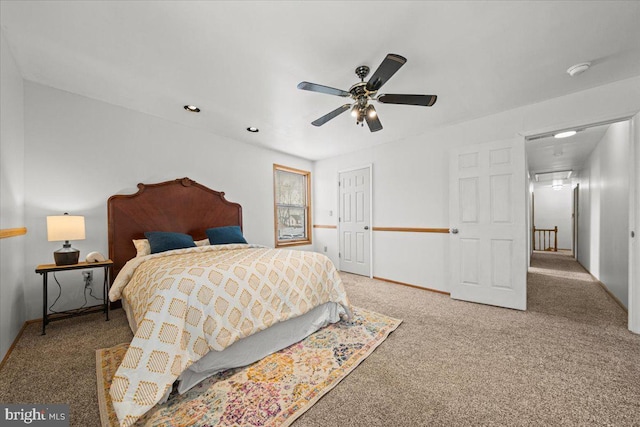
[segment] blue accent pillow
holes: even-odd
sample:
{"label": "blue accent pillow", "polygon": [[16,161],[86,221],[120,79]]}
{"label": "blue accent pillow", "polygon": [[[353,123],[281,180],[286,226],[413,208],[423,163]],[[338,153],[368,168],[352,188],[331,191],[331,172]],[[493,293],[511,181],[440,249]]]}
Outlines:
{"label": "blue accent pillow", "polygon": [[221,245],[226,244],[241,243],[246,244],[247,242],[243,236],[241,230],[239,226],[227,226],[223,227],[219,227],[207,229],[206,232],[208,238],[211,245]]}
{"label": "blue accent pillow", "polygon": [[152,254],[176,249],[180,249],[192,247],[197,247],[191,236],[187,234],[171,232],[144,232],[145,236],[149,241],[151,252]]}

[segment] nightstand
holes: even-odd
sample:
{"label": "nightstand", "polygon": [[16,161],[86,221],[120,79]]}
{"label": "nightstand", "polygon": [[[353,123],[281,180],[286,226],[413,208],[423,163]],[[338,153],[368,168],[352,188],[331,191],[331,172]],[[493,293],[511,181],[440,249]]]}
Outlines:
{"label": "nightstand", "polygon": [[[108,298],[110,271],[114,261],[106,260],[107,261],[89,263],[83,262],[76,264],[58,266],[54,264],[45,264],[37,266],[35,272],[42,275],[43,279],[43,314],[42,335],[45,335],[45,330],[46,326],[50,321],[59,320],[86,314],[97,312],[98,308],[102,310],[106,313],[106,320],[109,321],[109,302]],[[103,295],[103,304],[55,313],[54,317],[48,315],[48,274],[62,271],[81,270],[82,269],[104,268]]]}

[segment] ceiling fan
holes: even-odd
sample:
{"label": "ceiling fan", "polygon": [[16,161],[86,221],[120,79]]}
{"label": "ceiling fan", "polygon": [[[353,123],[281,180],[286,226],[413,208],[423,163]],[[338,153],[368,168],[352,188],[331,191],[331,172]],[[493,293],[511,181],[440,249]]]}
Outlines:
{"label": "ceiling fan", "polygon": [[297,85],[298,89],[352,98],[355,102],[351,104],[345,104],[312,122],[313,126],[321,126],[351,108],[351,115],[356,118],[356,125],[364,126],[365,120],[371,132],[376,132],[383,128],[376,111],[370,101],[377,101],[382,103],[424,106],[428,107],[433,106],[437,99],[437,95],[389,94],[377,94],[378,90],[406,63],[406,58],[399,55],[389,53],[371,77],[368,82],[364,82],[364,78],[369,74],[370,68],[363,65],[356,68],[355,73],[362,81],[355,84],[347,91],[304,81]]}

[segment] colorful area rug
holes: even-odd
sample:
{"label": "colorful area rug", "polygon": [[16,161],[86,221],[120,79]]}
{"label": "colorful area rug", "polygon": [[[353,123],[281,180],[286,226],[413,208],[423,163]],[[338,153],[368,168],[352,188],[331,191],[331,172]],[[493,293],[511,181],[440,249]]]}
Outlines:
{"label": "colorful area rug", "polygon": [[[335,386],[373,352],[403,321],[363,309],[354,307],[354,319],[350,322],[340,322],[327,326],[295,344],[246,367],[227,370],[207,379],[183,395],[173,392],[165,404],[157,405],[135,425],[172,426],[288,426]],[[109,389],[112,379],[128,347],[127,343],[106,349],[100,349],[96,351],[99,406],[102,426],[110,427],[119,425],[110,400]]]}

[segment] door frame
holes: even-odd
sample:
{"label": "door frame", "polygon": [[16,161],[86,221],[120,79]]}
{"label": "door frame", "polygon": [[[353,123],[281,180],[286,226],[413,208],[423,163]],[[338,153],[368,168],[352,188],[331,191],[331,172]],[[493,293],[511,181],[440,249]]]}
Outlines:
{"label": "door frame", "polygon": [[640,172],[637,170],[640,165],[640,112],[639,112],[629,119],[630,123],[630,162],[631,162],[629,182],[630,203],[629,210],[629,233],[635,235],[629,239],[629,272],[628,295],[628,328],[632,333],[640,334],[640,224]]}
{"label": "door frame", "polygon": [[[350,172],[357,170],[364,169],[369,169],[369,230],[370,234],[369,243],[369,261],[370,266],[369,271],[369,278],[373,278],[373,199],[373,164],[371,163],[361,166],[338,170],[337,175],[337,200],[338,214],[339,216],[341,211],[340,182],[340,174]],[[341,248],[340,242],[341,238],[340,227],[340,221],[338,221],[337,234],[337,239],[338,249]],[[341,257],[339,257],[338,269],[340,270]]]}
{"label": "door frame", "polygon": [[[531,254],[533,253],[535,246],[535,194],[535,190],[531,189],[531,227],[528,231],[530,242],[531,252],[530,250],[529,258],[531,258]],[[530,261],[529,264],[530,267]]]}
{"label": "door frame", "polygon": [[580,184],[576,182],[576,186],[572,190],[573,194],[572,201],[572,233],[573,231],[572,242],[573,247],[572,249],[573,253],[573,257],[576,261],[578,260],[579,228],[579,198]]}

